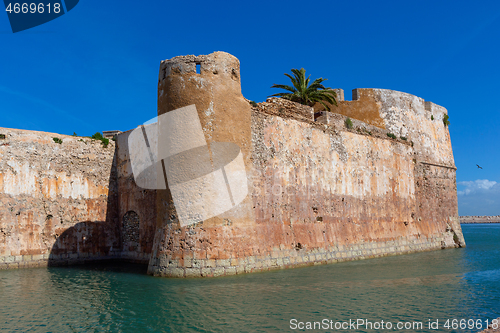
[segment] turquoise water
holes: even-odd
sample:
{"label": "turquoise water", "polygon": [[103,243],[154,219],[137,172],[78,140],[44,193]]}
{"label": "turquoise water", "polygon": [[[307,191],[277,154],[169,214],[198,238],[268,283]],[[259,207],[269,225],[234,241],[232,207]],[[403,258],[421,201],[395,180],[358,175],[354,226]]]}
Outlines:
{"label": "turquoise water", "polygon": [[[351,332],[401,331],[408,332],[477,332],[477,329],[453,330],[442,327],[447,319],[480,319],[484,325],[485,321],[500,317],[500,225],[464,225],[463,230],[468,247],[464,249],[446,250],[320,266],[210,279],[168,279],[151,277],[144,274],[145,268],[141,266],[119,265],[101,265],[93,267],[41,268],[10,271],[0,271],[0,328],[2,332],[98,332],[102,331],[125,332],[259,332],[292,331],[290,321],[295,318],[299,322],[320,322],[326,318],[335,329],[335,322],[363,319],[376,323],[423,322],[423,329],[384,330],[361,326]],[[432,330],[427,327],[429,319],[438,320],[439,330]],[[330,333],[336,329],[319,330]]]}

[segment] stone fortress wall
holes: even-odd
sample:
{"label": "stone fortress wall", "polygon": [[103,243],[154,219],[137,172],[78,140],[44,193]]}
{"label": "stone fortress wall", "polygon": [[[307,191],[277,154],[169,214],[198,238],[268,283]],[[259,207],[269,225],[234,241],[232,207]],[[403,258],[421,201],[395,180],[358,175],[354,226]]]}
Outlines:
{"label": "stone fortress wall", "polygon": [[[0,268],[9,268],[43,266],[49,263],[66,264],[79,261],[112,258],[117,257],[121,251],[119,231],[116,212],[117,204],[116,173],[114,169],[114,143],[110,142],[108,148],[103,148],[100,141],[50,133],[0,128],[0,177]],[[56,143],[53,138],[61,139],[62,143]]]}
{"label": "stone fortress wall", "polygon": [[[455,169],[449,133],[442,120],[446,109],[409,94],[381,89],[355,89],[353,101],[339,101],[339,107],[330,113],[278,99],[271,99],[252,108],[241,95],[239,61],[223,51],[206,56],[178,57],[161,62],[158,95],[158,115],[195,103],[207,141],[229,141],[238,143],[244,153],[251,194],[240,206],[219,216],[190,227],[180,228],[167,190],[158,204],[158,221],[149,270],[150,274],[165,276],[214,276],[357,259],[460,246],[465,245],[458,219]],[[354,129],[348,130],[344,125],[345,115],[354,118]],[[399,139],[389,139],[387,132],[395,134]],[[201,70],[196,72],[197,63]]]}
{"label": "stone fortress wall", "polygon": [[[53,265],[67,265],[97,261],[123,259],[145,263],[149,261],[156,222],[154,193],[142,190],[129,191],[134,182],[125,176],[123,161],[117,155],[115,142],[111,140],[106,148],[98,140],[50,133],[0,128],[0,223],[0,269],[31,267]],[[142,207],[141,222],[135,212],[137,205]],[[55,142],[53,138],[62,139],[61,144]]]}
{"label": "stone fortress wall", "polygon": [[[23,267],[25,262],[68,264],[96,259],[123,259],[149,263],[148,273],[153,275],[181,277],[226,275],[368,258],[422,251],[465,246],[458,218],[455,168],[449,133],[442,120],[447,110],[410,94],[380,89],[354,89],[352,101],[343,101],[343,91],[338,90],[339,102],[332,113],[324,112],[318,104],[313,108],[276,98],[252,106],[241,94],[239,61],[227,53],[217,52],[206,56],[177,57],[161,62],[158,86],[158,115],[195,103],[207,142],[233,142],[239,145],[243,154],[248,178],[249,194],[243,202],[226,213],[187,227],[180,227],[169,190],[147,190],[139,188],[133,180],[127,143],[130,131],[118,135],[116,144],[104,149],[97,142],[83,143],[76,138],[64,136],[61,146],[51,141],[52,134],[2,129],[0,133],[7,133],[8,146],[0,146],[0,201],[8,203],[0,208],[0,261],[0,267]],[[56,183],[50,212],[43,208],[47,200],[41,185],[15,191],[16,184],[45,183]],[[66,177],[102,187],[99,196],[82,186],[64,187]],[[43,137],[42,143],[32,139],[21,140],[10,133]],[[30,221],[16,216],[17,211],[37,215]],[[102,154],[80,165],[84,154]],[[355,125],[350,130],[343,124],[347,115]],[[36,152],[45,156],[37,162]],[[387,133],[395,134],[397,139],[388,138]]]}

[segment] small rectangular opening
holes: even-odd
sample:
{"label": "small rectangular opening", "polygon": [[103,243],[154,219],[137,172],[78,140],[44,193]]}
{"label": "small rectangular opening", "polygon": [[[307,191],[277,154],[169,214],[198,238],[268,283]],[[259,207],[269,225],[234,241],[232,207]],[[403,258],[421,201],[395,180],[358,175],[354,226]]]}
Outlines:
{"label": "small rectangular opening", "polygon": [[201,68],[201,64],[200,63],[196,63],[196,73],[199,74],[200,74]]}

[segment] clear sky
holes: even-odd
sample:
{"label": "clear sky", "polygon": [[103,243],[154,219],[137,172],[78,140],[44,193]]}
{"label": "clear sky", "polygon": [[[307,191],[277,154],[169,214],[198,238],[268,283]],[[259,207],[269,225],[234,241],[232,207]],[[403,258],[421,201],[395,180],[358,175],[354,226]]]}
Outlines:
{"label": "clear sky", "polygon": [[216,51],[226,51],[238,57],[241,63],[242,92],[245,97],[259,102],[275,92],[270,86],[275,83],[288,83],[283,73],[303,66],[313,78],[320,77],[328,78],[327,86],[344,89],[349,100],[353,88],[382,88],[407,92],[446,107],[450,117],[450,129],[456,165],[459,196],[459,214],[464,215],[500,215],[499,97],[500,87],[500,1],[372,1],[188,1],[110,1],[82,0],[75,8],[63,16],[35,28],[13,34],[6,13],[0,15],[0,127],[7,127],[69,134],[88,135],[105,130],[128,130],[156,116],[157,80],[160,61],[179,55],[206,54]]}

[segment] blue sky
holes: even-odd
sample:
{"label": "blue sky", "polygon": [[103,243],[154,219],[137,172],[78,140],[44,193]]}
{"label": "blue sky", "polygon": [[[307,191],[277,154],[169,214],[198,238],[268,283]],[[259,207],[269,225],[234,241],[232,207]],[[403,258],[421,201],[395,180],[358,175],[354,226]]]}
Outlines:
{"label": "blue sky", "polygon": [[242,90],[245,97],[259,102],[275,92],[269,87],[275,83],[287,83],[283,73],[303,66],[313,78],[324,77],[328,86],[346,90],[346,99],[351,99],[351,90],[355,88],[382,88],[407,92],[446,107],[450,116],[450,127],[459,187],[459,214],[464,215],[500,215],[500,173],[499,140],[500,122],[498,98],[500,90],[500,5],[499,1],[329,1],[250,1],[215,2],[211,1],[106,1],[82,0],[73,10],[57,19],[29,30],[12,34],[6,13],[0,15],[1,60],[0,73],[0,126],[69,134],[90,135],[98,131],[118,129],[128,130],[156,115],[157,80],[160,61],[179,55],[206,54],[216,51],[226,51],[238,57],[241,63]]}

